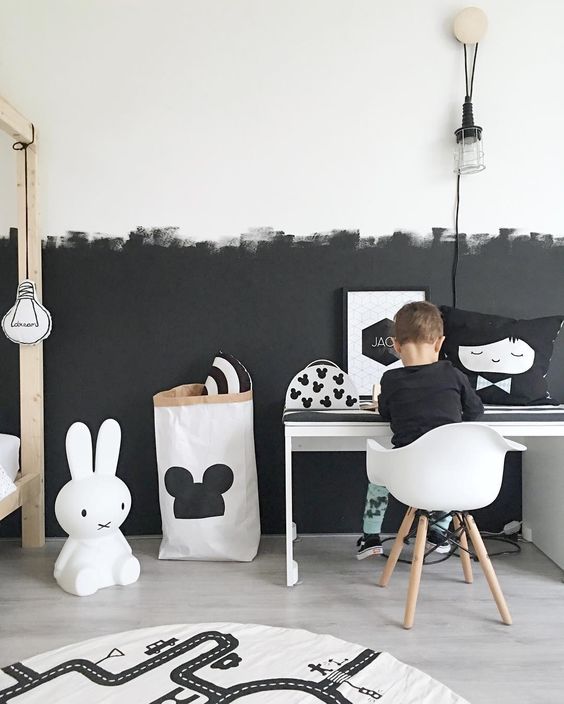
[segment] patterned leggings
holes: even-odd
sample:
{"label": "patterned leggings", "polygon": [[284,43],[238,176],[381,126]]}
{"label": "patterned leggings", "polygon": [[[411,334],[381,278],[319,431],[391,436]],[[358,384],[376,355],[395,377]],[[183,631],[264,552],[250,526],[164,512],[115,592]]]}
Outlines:
{"label": "patterned leggings", "polygon": [[[383,486],[369,483],[367,492],[365,509],[363,520],[363,532],[367,534],[380,534],[383,520],[388,504],[389,491]],[[447,516],[435,522],[437,527],[446,530],[450,523],[450,516]]]}

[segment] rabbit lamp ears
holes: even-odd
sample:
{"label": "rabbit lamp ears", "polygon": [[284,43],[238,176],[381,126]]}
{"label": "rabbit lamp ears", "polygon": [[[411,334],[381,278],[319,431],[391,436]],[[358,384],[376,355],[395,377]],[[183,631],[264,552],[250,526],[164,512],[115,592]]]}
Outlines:
{"label": "rabbit lamp ears", "polygon": [[[82,479],[90,476],[94,473],[93,462],[93,451],[91,434],[89,429],[83,422],[74,422],[68,430],[66,437],[66,450],[69,467],[72,479]],[[97,435],[95,462],[95,471],[97,475],[113,476],[116,472],[121,440],[121,430],[117,421],[113,419],[107,419],[102,424]]]}

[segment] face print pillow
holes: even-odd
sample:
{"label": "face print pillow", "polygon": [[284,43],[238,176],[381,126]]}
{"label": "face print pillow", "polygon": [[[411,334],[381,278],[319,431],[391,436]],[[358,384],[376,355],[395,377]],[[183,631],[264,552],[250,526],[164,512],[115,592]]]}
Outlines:
{"label": "face print pillow", "polygon": [[559,403],[550,396],[546,379],[555,340],[564,320],[564,316],[555,316],[529,320],[520,320],[466,311],[443,306],[441,310],[444,319],[445,341],[443,347],[443,355],[469,377],[471,384],[485,404],[506,405],[538,405]]}

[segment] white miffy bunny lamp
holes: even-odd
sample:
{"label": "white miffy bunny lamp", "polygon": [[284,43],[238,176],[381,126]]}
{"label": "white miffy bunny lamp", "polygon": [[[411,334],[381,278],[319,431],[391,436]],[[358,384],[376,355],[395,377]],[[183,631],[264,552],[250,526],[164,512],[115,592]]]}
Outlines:
{"label": "white miffy bunny lamp", "polygon": [[122,480],[116,477],[116,472],[121,440],[120,425],[114,419],[108,419],[100,426],[96,446],[95,472],[93,468],[92,440],[89,429],[85,424],[78,422],[70,426],[66,438],[66,452],[72,479],[60,490],[55,503],[55,514],[61,526],[69,535],[55,563],[54,577],[61,588],[69,593],[81,596],[91,595],[101,588],[114,585],[127,585],[136,581],[140,573],[139,561],[132,555],[132,550],[120,529],[131,508],[131,496],[128,488]]}

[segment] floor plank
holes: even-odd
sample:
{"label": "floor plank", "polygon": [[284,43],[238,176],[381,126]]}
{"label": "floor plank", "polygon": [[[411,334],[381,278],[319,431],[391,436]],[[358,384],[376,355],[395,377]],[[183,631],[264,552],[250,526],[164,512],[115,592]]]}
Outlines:
{"label": "floor plank", "polygon": [[502,626],[482,573],[474,566],[475,584],[465,585],[458,559],[424,568],[414,628],[408,632],[401,627],[409,566],[399,563],[387,589],[375,586],[383,558],[372,558],[359,562],[354,558],[354,540],[349,536],[304,538],[295,545],[304,583],[290,589],[285,588],[284,545],[282,537],[264,537],[258,558],[251,564],[157,561],[158,539],[137,538],[130,541],[143,566],[140,582],[126,588],[108,588],[89,598],[73,597],[61,591],[52,579],[53,564],[62,542],[50,540],[44,549],[23,551],[15,541],[0,541],[0,666],[41,652],[95,636],[147,626],[185,622],[251,622],[302,628],[343,638],[391,654],[439,679],[474,704],[554,704],[564,698],[564,587],[560,570],[532,546],[524,543],[521,555],[496,557],[493,562],[513,617],[514,626]]}

